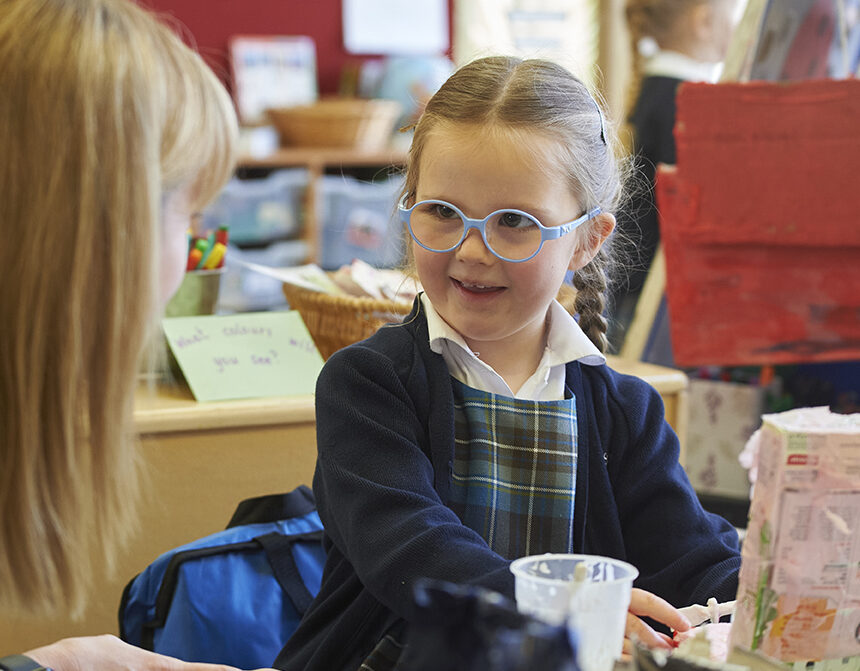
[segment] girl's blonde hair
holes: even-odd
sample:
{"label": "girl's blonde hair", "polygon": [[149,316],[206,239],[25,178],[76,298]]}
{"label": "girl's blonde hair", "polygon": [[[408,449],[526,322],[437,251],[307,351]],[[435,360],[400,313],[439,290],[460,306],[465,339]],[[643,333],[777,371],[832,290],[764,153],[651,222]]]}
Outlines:
{"label": "girl's blonde hair", "polygon": [[[611,125],[605,120],[603,110],[584,85],[565,68],[551,61],[498,56],[479,59],[464,66],[454,73],[430,100],[416,126],[408,157],[404,192],[411,203],[416,193],[422,153],[430,132],[441,125],[453,123],[479,124],[484,127],[539,132],[558,141],[559,166],[548,166],[548,170],[561,169],[567,178],[571,189],[581,207],[587,211],[599,205],[605,213],[615,210],[621,191],[621,169],[616,157],[614,136],[610,135]],[[603,314],[606,299],[609,252],[605,243],[591,262],[575,273],[574,282],[577,294],[574,307],[583,330],[601,351],[607,350],[606,332],[607,324]]]}
{"label": "girl's blonde hair", "polygon": [[0,260],[0,609],[43,613],[62,608],[80,615],[97,565],[112,567],[114,554],[133,529],[138,491],[132,415],[138,360],[158,309],[159,257],[162,235],[161,210],[164,193],[188,185],[199,207],[214,196],[233,171],[237,124],[231,101],[212,71],[166,27],[129,0],[3,0],[0,15],[0,202],[2,206]]}

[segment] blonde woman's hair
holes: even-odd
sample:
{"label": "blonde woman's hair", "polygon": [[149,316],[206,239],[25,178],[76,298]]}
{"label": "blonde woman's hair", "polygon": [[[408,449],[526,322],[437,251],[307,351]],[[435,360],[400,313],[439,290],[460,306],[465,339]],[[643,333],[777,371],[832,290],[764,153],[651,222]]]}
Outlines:
{"label": "blonde woman's hair", "polygon": [[[421,158],[428,136],[433,129],[445,124],[479,124],[484,128],[542,133],[558,142],[559,166],[547,166],[547,170],[562,169],[579,204],[586,212],[599,205],[606,213],[614,210],[621,194],[622,170],[616,156],[616,141],[602,109],[583,83],[563,67],[551,61],[498,56],[479,59],[464,66],[452,75],[430,100],[416,126],[407,162],[404,192],[408,201],[414,200],[418,183]],[[575,273],[574,282],[577,292],[574,307],[583,330],[601,351],[607,351],[606,320],[603,315],[607,289],[608,246],[604,244],[592,262]]]}
{"label": "blonde woman's hair", "polygon": [[170,190],[188,186],[198,206],[212,198],[233,171],[237,125],[231,101],[213,73],[173,32],[129,0],[0,0],[0,202],[2,206],[0,259],[0,610],[48,613],[59,608],[80,615],[97,566],[112,566],[115,553],[134,528],[138,486],[132,422],[133,399],[138,359],[157,311],[162,198]]}

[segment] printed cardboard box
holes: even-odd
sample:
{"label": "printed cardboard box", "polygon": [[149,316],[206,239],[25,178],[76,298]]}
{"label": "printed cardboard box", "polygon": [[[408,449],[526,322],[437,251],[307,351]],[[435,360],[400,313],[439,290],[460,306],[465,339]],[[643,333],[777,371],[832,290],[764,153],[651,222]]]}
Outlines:
{"label": "printed cardboard box", "polygon": [[731,632],[731,646],[740,645],[787,662],[799,662],[860,657],[860,414],[837,415],[824,408],[804,408],[764,417],[758,445],[758,474],[754,488],[747,534],[743,546],[737,605]]}

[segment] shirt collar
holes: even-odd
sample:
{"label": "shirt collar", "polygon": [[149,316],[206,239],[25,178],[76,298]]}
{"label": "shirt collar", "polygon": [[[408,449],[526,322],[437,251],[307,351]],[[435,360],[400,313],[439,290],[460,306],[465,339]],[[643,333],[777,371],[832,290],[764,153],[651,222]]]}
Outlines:
{"label": "shirt collar", "polygon": [[[577,360],[587,365],[603,365],[606,360],[604,356],[583,332],[576,321],[559,302],[554,300],[550,307],[550,325],[547,341],[547,351],[543,360],[549,367]],[[476,361],[480,361],[466,343],[462,336],[442,319],[436,311],[426,293],[422,293],[420,299],[426,312],[430,345],[431,350],[438,354],[442,353],[442,341],[446,340],[458,346]]]}
{"label": "shirt collar", "polygon": [[712,83],[717,81],[721,68],[721,64],[699,61],[679,52],[660,50],[645,62],[642,73],[647,76],[666,76],[692,82],[707,82]]}

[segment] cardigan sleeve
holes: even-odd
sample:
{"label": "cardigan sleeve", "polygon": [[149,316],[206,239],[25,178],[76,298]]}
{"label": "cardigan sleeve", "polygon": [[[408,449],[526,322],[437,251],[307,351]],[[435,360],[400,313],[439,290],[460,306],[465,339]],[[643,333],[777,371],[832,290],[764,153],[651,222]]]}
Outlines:
{"label": "cardigan sleeve", "polygon": [[[461,523],[455,513],[445,505],[434,487],[435,472],[430,457],[426,409],[418,410],[410,390],[416,383],[413,370],[399,370],[389,357],[363,345],[354,345],[333,355],[324,366],[317,383],[316,397],[318,460],[313,487],[327,536],[352,566],[365,588],[380,602],[401,617],[409,617],[414,581],[423,577],[482,586],[513,597],[513,581],[508,561],[492,551],[477,533]],[[426,373],[422,382],[427,389]]]}
{"label": "cardigan sleeve", "polygon": [[613,373],[607,386],[606,404],[609,423],[607,464],[622,534],[629,559],[641,572],[636,586],[661,596],[678,607],[705,602],[712,596],[723,602],[735,598],[740,561],[738,533],[726,520],[703,509],[679,460],[679,442],[674,432],[665,420],[662,399],[652,387],[640,379]]}

